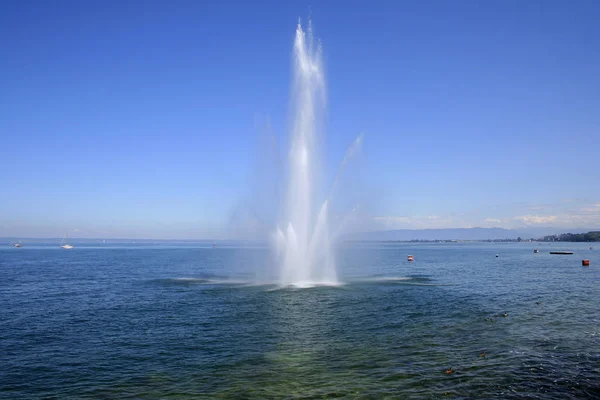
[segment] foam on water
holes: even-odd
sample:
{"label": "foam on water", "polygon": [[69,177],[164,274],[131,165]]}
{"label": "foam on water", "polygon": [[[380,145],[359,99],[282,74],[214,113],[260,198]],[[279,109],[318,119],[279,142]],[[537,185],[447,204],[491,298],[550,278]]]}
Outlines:
{"label": "foam on water", "polygon": [[311,288],[323,286],[341,286],[344,284],[343,283],[336,281],[302,281],[300,282],[294,282],[287,285],[288,287],[297,288]]}
{"label": "foam on water", "polygon": [[158,281],[169,283],[180,284],[187,284],[210,285],[241,285],[248,284],[251,282],[242,280],[225,278],[219,279],[198,278],[190,277],[178,277],[176,278],[162,279]]}
{"label": "foam on water", "polygon": [[406,277],[395,277],[391,276],[389,277],[372,277],[364,278],[360,279],[360,281],[367,282],[384,282],[403,281],[407,281],[412,279],[414,278]]}

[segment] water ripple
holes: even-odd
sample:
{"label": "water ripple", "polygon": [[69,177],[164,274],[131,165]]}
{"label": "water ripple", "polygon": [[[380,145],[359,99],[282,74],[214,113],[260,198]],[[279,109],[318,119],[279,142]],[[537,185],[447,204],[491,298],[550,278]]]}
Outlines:
{"label": "water ripple", "polygon": [[[0,399],[234,398],[464,398],[553,399],[600,398],[600,317],[598,307],[600,272],[562,264],[566,261],[539,257],[520,247],[503,246],[503,257],[491,268],[484,260],[497,252],[493,246],[475,245],[468,247],[429,246],[409,250],[418,255],[419,265],[409,265],[394,251],[368,247],[360,257],[347,248],[339,259],[343,285],[305,288],[281,288],[273,281],[256,279],[240,267],[269,256],[263,249],[220,249],[217,255],[209,249],[145,249],[140,251],[80,249],[76,255],[35,249],[1,254],[0,317]],[[361,257],[370,259],[360,274],[353,262]]]}

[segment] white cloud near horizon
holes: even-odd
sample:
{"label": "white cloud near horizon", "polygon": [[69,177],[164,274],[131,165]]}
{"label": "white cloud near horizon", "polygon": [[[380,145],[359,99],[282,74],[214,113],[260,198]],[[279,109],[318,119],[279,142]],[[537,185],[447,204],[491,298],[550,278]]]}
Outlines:
{"label": "white cloud near horizon", "polygon": [[[503,206],[493,205],[487,208],[445,215],[436,214],[408,215],[370,215],[367,209],[354,211],[350,214],[331,215],[330,226],[334,233],[344,230],[340,233],[403,229],[436,229],[481,227],[486,228],[496,227],[510,229],[537,228],[554,228],[560,230],[579,229],[600,229],[600,200],[562,202],[554,204],[535,205],[523,203]],[[234,214],[235,225],[217,221],[209,223],[200,219],[193,221],[147,221],[141,220],[121,221],[106,221],[101,225],[84,221],[68,224],[57,221],[52,224],[39,224],[33,221],[0,220],[0,237],[43,237],[54,238],[61,237],[69,230],[69,236],[85,238],[194,239],[257,239],[268,236],[276,227],[270,219],[265,219],[260,215],[243,212]]]}
{"label": "white cloud near horizon", "polygon": [[438,229],[443,228],[451,228],[472,227],[470,226],[462,226],[462,223],[451,216],[446,216],[430,215],[428,216],[377,216],[373,218],[376,223],[381,225],[385,229],[425,229],[434,228]]}
{"label": "white cloud near horizon", "polygon": [[[508,214],[507,210],[502,211],[502,207],[494,207],[493,212],[499,214],[482,217],[475,214],[464,213],[444,216],[436,215],[414,216],[374,216],[372,221],[382,229],[441,229],[446,228],[497,227],[509,229],[532,227],[577,228],[600,228],[600,202],[590,202],[586,204],[581,204],[574,200],[568,202],[564,201],[554,205],[549,204],[541,205],[524,205],[520,207],[521,211],[529,211],[522,214],[516,212],[512,215]],[[565,204],[569,204],[571,206],[566,209]]]}
{"label": "white cloud near horizon", "polygon": [[546,225],[551,223],[557,220],[557,216],[551,215],[544,216],[536,215],[525,215],[521,216],[517,216],[513,217],[514,220],[521,222],[526,226],[533,225]]}

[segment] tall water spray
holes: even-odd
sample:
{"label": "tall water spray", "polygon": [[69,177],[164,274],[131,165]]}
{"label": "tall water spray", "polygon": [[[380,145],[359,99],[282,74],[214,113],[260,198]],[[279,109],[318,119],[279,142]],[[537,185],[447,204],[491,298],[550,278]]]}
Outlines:
{"label": "tall water spray", "polygon": [[321,123],[321,117],[325,107],[325,82],[322,64],[322,50],[320,44],[314,42],[310,20],[306,33],[299,22],[297,27],[294,45],[294,84],[292,92],[293,116],[291,130],[286,200],[282,223],[277,229],[275,236],[277,255],[281,266],[280,273],[281,284],[285,285],[306,286],[337,283],[335,264],[329,236],[328,213],[328,199],[321,204],[317,200],[318,195],[316,187],[319,173],[317,155],[317,130]]}

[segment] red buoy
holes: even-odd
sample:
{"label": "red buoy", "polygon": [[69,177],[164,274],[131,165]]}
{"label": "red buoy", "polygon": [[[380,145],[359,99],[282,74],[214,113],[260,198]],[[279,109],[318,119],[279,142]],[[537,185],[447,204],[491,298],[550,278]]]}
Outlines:
{"label": "red buoy", "polygon": [[589,259],[585,259],[583,260],[582,261],[582,266],[588,266],[590,265],[590,261]]}
{"label": "red buoy", "polygon": [[408,260],[410,262],[414,261],[414,257],[412,255],[408,255],[407,261]]}

